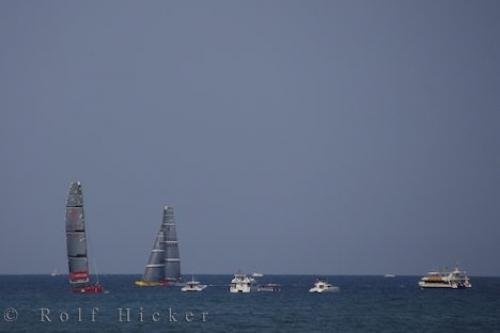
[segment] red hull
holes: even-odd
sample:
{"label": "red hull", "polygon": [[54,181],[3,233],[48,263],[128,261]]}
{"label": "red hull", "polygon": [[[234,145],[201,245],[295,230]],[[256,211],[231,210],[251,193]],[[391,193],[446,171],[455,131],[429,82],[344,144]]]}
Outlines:
{"label": "red hull", "polygon": [[73,288],[72,291],[76,293],[95,294],[102,293],[104,290],[103,286],[102,286],[99,284],[95,284],[93,285],[77,288]]}
{"label": "red hull", "polygon": [[167,287],[171,285],[170,284],[168,280],[161,280],[157,283],[159,283],[159,286],[163,287]]}

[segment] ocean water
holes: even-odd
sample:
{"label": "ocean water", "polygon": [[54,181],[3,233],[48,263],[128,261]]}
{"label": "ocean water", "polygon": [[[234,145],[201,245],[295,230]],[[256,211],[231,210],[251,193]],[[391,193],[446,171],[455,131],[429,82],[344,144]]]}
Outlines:
{"label": "ocean water", "polygon": [[[294,276],[272,275],[259,279],[261,283],[273,282],[282,284],[282,292],[275,293],[229,294],[227,286],[232,277],[228,275],[200,275],[195,278],[211,286],[200,293],[182,293],[179,288],[140,288],[133,285],[136,275],[104,275],[99,278],[109,293],[97,295],[81,295],[70,292],[65,275],[54,277],[37,275],[0,276],[0,332],[309,332],[500,332],[500,278],[471,277],[473,288],[465,290],[420,290],[417,286],[418,277],[405,277],[387,278],[376,276],[329,276],[327,281],[340,287],[340,292],[324,294],[309,294],[308,290],[315,280],[315,276]],[[92,308],[98,308],[94,318],[92,322]],[[126,320],[127,307],[130,312],[130,322]],[[41,310],[47,315],[42,322]],[[121,307],[122,311],[121,322],[118,314]],[[77,316],[81,308],[81,322]]]}

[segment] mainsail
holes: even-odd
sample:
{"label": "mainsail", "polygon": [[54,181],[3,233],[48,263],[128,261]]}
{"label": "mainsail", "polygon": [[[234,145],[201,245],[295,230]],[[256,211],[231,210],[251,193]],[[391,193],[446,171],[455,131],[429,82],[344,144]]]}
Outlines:
{"label": "mainsail", "polygon": [[161,227],[157,234],[147,265],[146,265],[143,277],[143,281],[154,282],[160,282],[165,280],[165,264],[164,260],[165,256],[164,241],[164,231]]}
{"label": "mainsail", "polygon": [[67,250],[69,269],[69,278],[71,286],[84,286],[89,284],[89,274],[86,239],[83,205],[83,198],[81,186],[80,182],[73,182],[70,186],[66,204],[66,232]]}
{"label": "mainsail", "polygon": [[163,222],[162,226],[165,233],[165,279],[168,281],[180,281],[181,276],[180,269],[180,261],[179,248],[177,238],[175,221],[174,216],[174,210],[172,206],[165,205],[164,209]]}
{"label": "mainsail", "polygon": [[135,281],[135,284],[142,287],[147,286],[159,286],[166,285],[180,281],[180,264],[178,244],[175,226],[173,207],[166,205],[164,208],[162,223],[158,232],[147,264],[145,268],[144,274],[141,280]]}
{"label": "mainsail", "polygon": [[85,293],[88,292],[101,292],[102,288],[99,284],[91,285],[89,275],[90,277],[87,253],[87,246],[85,228],[85,222],[83,206],[83,200],[82,187],[79,181],[71,182],[66,203],[66,237],[69,272],[69,282],[74,291]]}

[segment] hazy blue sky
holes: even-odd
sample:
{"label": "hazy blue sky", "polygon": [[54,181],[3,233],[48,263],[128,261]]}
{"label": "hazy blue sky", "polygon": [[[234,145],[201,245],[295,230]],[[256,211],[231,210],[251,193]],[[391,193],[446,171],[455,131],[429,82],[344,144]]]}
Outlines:
{"label": "hazy blue sky", "polygon": [[500,1],[402,1],[0,1],[0,273],[47,273],[56,268],[65,272],[64,202],[69,182],[77,178],[83,182],[92,259],[103,273],[142,273],[159,225],[164,203],[175,203],[183,273],[231,273],[240,268],[268,273],[355,274],[419,274],[433,268],[458,262],[473,275],[500,274],[500,24]]}

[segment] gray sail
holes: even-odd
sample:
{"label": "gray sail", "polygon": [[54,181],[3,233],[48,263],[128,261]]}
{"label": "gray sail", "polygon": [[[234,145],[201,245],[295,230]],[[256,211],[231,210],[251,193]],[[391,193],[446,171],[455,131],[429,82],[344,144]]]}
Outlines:
{"label": "gray sail", "polygon": [[158,232],[157,236],[154,243],[149,259],[144,271],[143,280],[149,282],[155,281],[160,282],[165,280],[165,260],[164,237],[163,225]]}
{"label": "gray sail", "polygon": [[162,227],[164,231],[165,235],[164,245],[165,251],[165,276],[166,280],[171,281],[179,281],[181,277],[180,268],[180,259],[178,242],[177,238],[173,207],[167,205],[164,207],[164,211]]}
{"label": "gray sail", "polygon": [[72,286],[77,287],[83,287],[89,285],[89,269],[88,264],[84,214],[83,205],[83,199],[82,188],[80,182],[72,182],[70,185],[66,203],[66,215],[65,219],[66,225],[66,235],[67,251],[69,270],[69,281]]}

